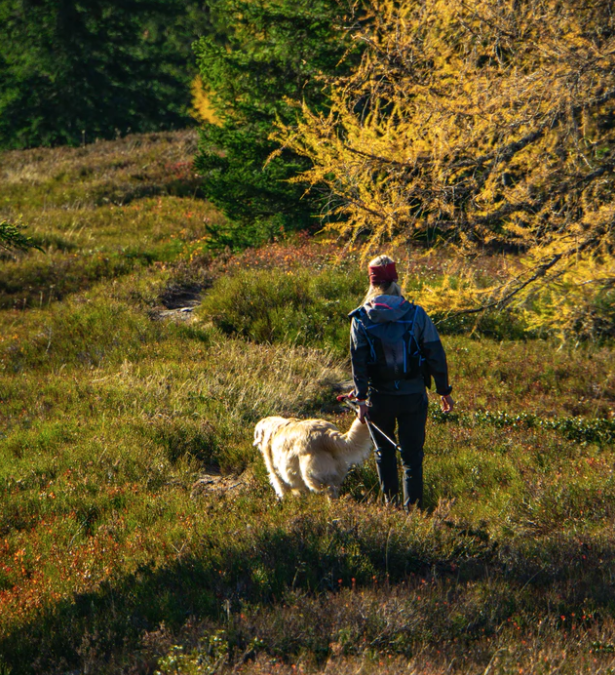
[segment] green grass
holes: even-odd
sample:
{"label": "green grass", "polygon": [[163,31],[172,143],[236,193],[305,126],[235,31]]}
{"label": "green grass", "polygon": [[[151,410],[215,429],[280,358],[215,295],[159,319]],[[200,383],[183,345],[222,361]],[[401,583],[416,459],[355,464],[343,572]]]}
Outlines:
{"label": "green grass", "polygon": [[199,315],[210,320],[225,334],[241,336],[257,343],[283,343],[333,349],[341,357],[348,349],[348,313],[357,306],[357,301],[364,289],[364,280],[356,265],[349,269],[343,265],[319,275],[304,269],[288,271],[282,274],[277,270],[251,271],[239,271],[230,278],[222,277],[216,281],[199,308]]}
{"label": "green grass", "polygon": [[[191,153],[188,136],[180,133],[100,144],[82,149],[9,153],[4,166],[2,218],[16,220],[20,212],[46,251],[6,257],[0,276],[13,290],[3,291],[0,336],[0,673],[160,673],[185,675],[220,672],[453,673],[593,673],[615,668],[615,595],[613,591],[615,504],[615,370],[612,344],[561,346],[547,340],[499,340],[460,333],[444,336],[458,408],[446,418],[432,399],[425,458],[426,512],[407,515],[380,502],[373,459],[352,471],[336,504],[313,496],[277,504],[252,438],[255,421],[270,414],[325,417],[346,430],[351,420],[334,399],[349,378],[346,312],[360,302],[365,283],[355,253],[304,239],[212,259],[203,249],[207,220],[218,216],[193,197],[193,176],[170,189],[165,166]],[[160,320],[161,301],[173,288],[208,288],[196,321]],[[409,291],[426,276],[442,274],[441,262],[408,253]],[[142,194],[122,206],[112,200],[131,191],[143,170]],[[62,291],[45,291],[55,279]]]}
{"label": "green grass", "polygon": [[123,141],[99,143],[79,149],[43,149],[4,153],[0,181],[0,218],[25,226],[24,233],[44,250],[39,252],[4,254],[0,274],[0,309],[41,307],[83,290],[104,279],[113,279],[153,264],[163,266],[175,260],[181,252],[204,236],[206,226],[220,218],[211,207],[199,199],[199,181],[190,165],[197,144],[195,131],[129,137]]}

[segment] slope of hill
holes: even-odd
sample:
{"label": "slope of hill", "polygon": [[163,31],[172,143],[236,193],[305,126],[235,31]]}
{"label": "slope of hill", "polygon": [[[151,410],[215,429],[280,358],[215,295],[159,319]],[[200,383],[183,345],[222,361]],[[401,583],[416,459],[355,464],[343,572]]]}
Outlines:
{"label": "slope of hill", "polygon": [[[190,164],[196,145],[192,132],[140,136],[74,149],[17,151],[1,156],[0,218],[24,225],[46,252],[3,254],[0,275],[0,673],[283,673],[306,672],[365,673],[595,673],[615,667],[615,594],[613,586],[615,507],[615,362],[610,344],[564,347],[545,341],[498,340],[461,334],[445,336],[459,411],[446,418],[433,400],[426,452],[426,512],[409,514],[385,508],[379,500],[373,460],[351,473],[337,504],[316,497],[277,504],[252,440],[254,422],[269,414],[326,417],[346,429],[351,419],[335,403],[334,394],[348,377],[344,313],[360,300],[365,285],[356,252],[304,239],[212,259],[206,250],[207,225],[221,217],[199,197],[199,181]],[[449,274],[452,262],[409,251],[397,251],[410,294],[417,279]],[[207,297],[200,308],[162,320],[163,310],[192,301],[199,293]],[[485,273],[493,273],[493,261],[483,260]]]}

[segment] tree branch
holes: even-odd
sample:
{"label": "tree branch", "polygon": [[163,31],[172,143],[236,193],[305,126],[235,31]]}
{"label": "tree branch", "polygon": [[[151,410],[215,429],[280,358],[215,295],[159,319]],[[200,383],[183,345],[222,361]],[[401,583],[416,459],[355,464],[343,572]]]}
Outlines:
{"label": "tree branch", "polygon": [[593,234],[593,235],[577,246],[572,246],[566,251],[556,254],[548,261],[538,266],[532,276],[520,284],[513,290],[502,298],[479,307],[458,311],[441,319],[435,323],[439,324],[461,316],[474,314],[492,309],[501,309],[507,305],[510,301],[515,296],[528,286],[541,278],[562,259],[581,252],[593,245],[598,244],[606,232],[607,226],[599,228]]}
{"label": "tree branch", "polygon": [[[464,160],[451,166],[452,169],[471,167],[481,167],[489,161],[497,159],[501,162],[506,162],[512,158],[518,152],[542,137],[547,130],[560,122],[563,117],[567,114],[567,110],[560,110],[542,122],[538,128],[517,141],[513,142],[501,149],[483,156],[471,159]],[[615,89],[614,89],[597,98],[582,105],[574,106],[570,111],[574,116],[589,107],[593,107],[601,105],[615,98]]]}

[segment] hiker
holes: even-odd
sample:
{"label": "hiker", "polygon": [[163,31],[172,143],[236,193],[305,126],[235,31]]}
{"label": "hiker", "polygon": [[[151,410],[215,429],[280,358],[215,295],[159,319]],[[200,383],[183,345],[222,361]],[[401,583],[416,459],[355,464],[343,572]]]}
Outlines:
{"label": "hiker", "polygon": [[352,318],[350,347],[354,386],[353,394],[358,405],[358,416],[361,421],[369,420],[383,432],[373,429],[376,446],[376,462],[380,485],[387,503],[398,504],[399,485],[395,441],[396,422],[403,469],[403,505],[407,510],[413,505],[423,508],[423,452],[428,402],[426,389],[434,378],[437,392],[441,397],[441,406],[444,413],[452,411],[454,404],[448,379],[446,356],[434,324],[422,308],[405,300],[397,283],[398,278],[394,260],[382,254],[370,262],[368,267],[370,286],[362,305],[348,315]]}

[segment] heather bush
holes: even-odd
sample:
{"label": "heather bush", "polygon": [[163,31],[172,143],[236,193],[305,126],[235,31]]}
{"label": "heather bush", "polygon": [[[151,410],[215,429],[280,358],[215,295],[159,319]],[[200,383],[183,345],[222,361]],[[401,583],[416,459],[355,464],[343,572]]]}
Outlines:
{"label": "heather bush", "polygon": [[221,277],[210,290],[200,306],[199,313],[204,320],[210,320],[225,334],[242,336],[259,343],[283,342],[289,344],[327,348],[340,355],[346,353],[348,342],[348,313],[358,305],[365,288],[364,273],[357,268],[329,268],[316,272],[305,270],[291,270],[284,272],[270,270],[237,272],[230,277]]}

